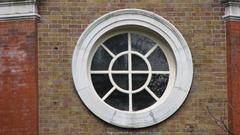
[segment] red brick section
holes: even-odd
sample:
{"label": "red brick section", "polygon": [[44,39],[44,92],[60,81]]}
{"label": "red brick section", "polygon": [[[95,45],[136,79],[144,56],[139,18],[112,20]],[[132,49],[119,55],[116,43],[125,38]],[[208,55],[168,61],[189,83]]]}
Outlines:
{"label": "red brick section", "polygon": [[237,135],[239,135],[240,131],[240,20],[236,21],[228,21],[227,24],[227,59],[228,69],[227,67],[228,73],[228,91],[229,109],[229,124],[232,131]]}
{"label": "red brick section", "polygon": [[38,132],[38,125],[37,88],[37,25],[35,20],[20,20],[14,21],[0,22],[0,135],[36,135]]}

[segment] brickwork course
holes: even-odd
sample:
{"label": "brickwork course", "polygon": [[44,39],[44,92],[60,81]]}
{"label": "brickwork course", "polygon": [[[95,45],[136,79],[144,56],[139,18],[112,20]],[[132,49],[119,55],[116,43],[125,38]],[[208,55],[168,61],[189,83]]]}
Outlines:
{"label": "brickwork course", "polygon": [[[222,18],[224,12],[224,8],[219,0],[118,0],[41,0],[39,6],[39,12],[41,19],[38,25],[38,31],[39,83],[39,135],[124,135],[143,135],[147,134],[156,135],[227,135],[214,121],[208,112],[218,119],[222,119],[227,123],[228,114],[227,111],[227,77],[225,27],[225,23]],[[166,121],[148,128],[138,129],[124,129],[113,126],[104,122],[91,113],[82,102],[77,93],[73,81],[71,71],[71,63],[73,51],[79,37],[86,27],[97,18],[111,11],[123,8],[137,8],[151,11],[163,17],[172,23],[182,33],[188,44],[192,54],[194,66],[194,76],[191,90],[186,100],[180,109]]]}

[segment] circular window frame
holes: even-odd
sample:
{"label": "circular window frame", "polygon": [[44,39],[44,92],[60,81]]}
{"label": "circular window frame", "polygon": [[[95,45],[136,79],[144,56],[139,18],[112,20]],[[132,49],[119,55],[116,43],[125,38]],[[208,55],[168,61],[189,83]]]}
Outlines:
{"label": "circular window frame", "polygon": [[[115,11],[111,12],[101,17],[88,26],[82,34],[78,41],[73,54],[72,65],[72,71],[74,83],[78,93],[81,99],[88,108],[92,112],[97,116],[103,120],[114,125],[125,128],[138,128],[147,127],[158,123],[166,119],[176,112],[182,104],[186,98],[190,90],[193,74],[193,70],[192,57],[189,49],[187,43],[179,31],[169,22],[160,16],[154,13],[147,11],[139,9],[122,9]],[[171,90],[166,98],[160,103],[150,109],[146,109],[145,111],[138,111],[133,113],[112,109],[108,106],[96,96],[98,96],[92,86],[91,81],[89,70],[90,68],[89,60],[91,55],[93,55],[92,48],[96,46],[96,43],[104,34],[121,26],[134,26],[147,28],[157,34],[161,37],[167,42],[173,53],[175,60],[176,64],[176,68],[175,81]]]}
{"label": "circular window frame", "polygon": [[[91,63],[96,52],[100,46],[102,46],[105,41],[114,36],[125,33],[127,34],[130,33],[130,34],[133,33],[144,36],[156,43],[155,45],[160,48],[163,52],[167,60],[169,68],[167,72],[169,72],[168,74],[169,76],[167,85],[165,90],[161,97],[156,97],[159,99],[154,104],[146,108],[137,111],[127,112],[130,113],[138,113],[150,110],[163,102],[165,102],[164,101],[170,92],[172,88],[175,81],[175,77],[176,73],[175,68],[176,70],[176,64],[175,59],[173,55],[173,53],[167,42],[158,35],[155,33],[146,28],[143,28],[135,26],[122,26],[124,27],[119,27],[116,29],[110,31],[103,35],[95,44],[91,51],[91,53],[89,56],[88,65],[91,65]],[[122,111],[123,110],[119,110],[111,106],[105,102],[105,104],[114,110]],[[140,88],[144,89],[149,83],[146,81],[144,85],[145,85],[145,87],[143,86]],[[123,93],[128,93],[123,91],[125,90],[118,90],[120,89],[116,87],[114,88]],[[153,74],[157,74],[160,75],[158,73],[149,73],[151,77]],[[89,66],[89,72],[92,73],[92,71]],[[138,93],[138,91],[134,91],[132,94]],[[102,98],[98,97],[103,103]],[[119,54],[115,55],[116,56],[124,52],[120,52]],[[148,60],[147,60],[150,66],[151,67],[152,67]],[[144,55],[139,52],[136,52],[142,55]],[[94,90],[94,86],[92,85],[92,90],[93,88]],[[150,70],[153,72],[156,70]],[[93,84],[92,80],[90,80],[92,84]],[[98,96],[97,92],[95,92],[97,96]],[[89,78],[91,78],[91,75],[89,74],[90,75]],[[110,83],[113,85],[114,85],[114,83]],[[123,111],[126,112],[128,111]]]}

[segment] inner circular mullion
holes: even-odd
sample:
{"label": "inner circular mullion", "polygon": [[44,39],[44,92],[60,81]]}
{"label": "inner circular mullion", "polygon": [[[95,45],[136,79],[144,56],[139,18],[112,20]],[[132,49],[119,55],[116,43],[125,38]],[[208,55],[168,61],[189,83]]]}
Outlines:
{"label": "inner circular mullion", "polygon": [[[154,51],[157,47],[157,45],[156,45],[146,54],[145,55],[139,52],[132,50],[131,35],[131,33],[128,33],[128,50],[119,53],[115,55],[112,54],[113,59],[111,60],[109,65],[108,70],[103,71],[91,71],[91,73],[95,74],[103,73],[107,73],[109,77],[110,81],[115,89],[116,90],[122,93],[124,93],[128,95],[128,105],[129,103],[128,111],[130,112],[134,111],[133,106],[134,94],[135,96],[138,94],[145,91],[149,93],[151,97],[157,101],[159,100],[155,94],[147,87],[150,82],[153,74],[170,74],[170,71],[162,71],[158,70],[158,71],[155,70],[153,71],[150,63],[146,55],[151,54],[150,52]],[[104,49],[108,51],[108,49],[103,45],[106,49]],[[111,55],[111,52],[108,53]]]}

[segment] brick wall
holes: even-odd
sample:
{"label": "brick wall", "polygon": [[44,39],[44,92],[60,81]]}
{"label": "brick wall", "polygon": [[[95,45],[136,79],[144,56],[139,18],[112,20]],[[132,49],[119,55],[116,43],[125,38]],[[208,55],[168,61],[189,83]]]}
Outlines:
{"label": "brick wall", "polygon": [[239,83],[240,77],[240,70],[239,72],[240,66],[240,21],[234,21],[232,20],[227,22],[227,45],[228,71],[228,88],[229,108],[229,126],[230,124],[232,130],[235,134],[240,133],[240,90],[239,92],[240,86],[240,81]]}
{"label": "brick wall", "polygon": [[38,122],[37,118],[38,114],[37,101],[37,44],[37,26],[35,20],[19,20],[17,21],[10,21],[0,22],[0,135],[36,135],[38,130]]}
{"label": "brick wall", "polygon": [[[226,133],[218,127],[208,114],[207,107],[209,107],[210,112],[218,119],[222,118],[227,120],[227,109],[226,102],[227,98],[226,81],[226,69],[225,24],[221,17],[223,14],[223,8],[218,0],[202,0],[200,1],[194,0],[118,0],[41,0],[39,10],[42,17],[39,26],[39,121],[40,135],[58,135],[97,134],[101,135],[109,134],[114,135],[143,134],[186,135],[225,135]],[[167,120],[157,125],[147,128],[135,130],[118,128],[108,124],[99,119],[90,112],[83,104],[78,96],[72,80],[71,67],[72,53],[79,37],[85,28],[94,20],[104,14],[120,8],[138,8],[152,11],[165,18],[175,25],[180,31],[187,41],[193,56],[194,70],[194,75],[192,87],[188,97],[182,107],[171,117]]]}

